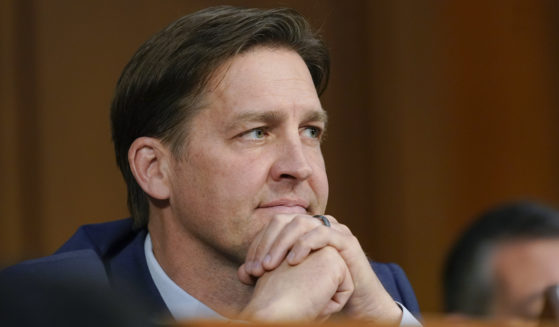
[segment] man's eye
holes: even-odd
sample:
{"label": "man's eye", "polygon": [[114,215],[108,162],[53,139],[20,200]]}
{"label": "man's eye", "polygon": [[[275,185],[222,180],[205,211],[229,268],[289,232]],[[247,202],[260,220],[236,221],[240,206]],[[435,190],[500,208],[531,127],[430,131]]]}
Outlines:
{"label": "man's eye", "polygon": [[252,130],[251,130],[244,133],[241,136],[246,139],[253,140],[258,140],[263,139],[266,135],[267,134],[264,128],[257,128]]}
{"label": "man's eye", "polygon": [[318,127],[310,126],[309,127],[305,127],[303,132],[305,136],[309,137],[310,138],[320,139],[320,138],[322,134],[322,129]]}

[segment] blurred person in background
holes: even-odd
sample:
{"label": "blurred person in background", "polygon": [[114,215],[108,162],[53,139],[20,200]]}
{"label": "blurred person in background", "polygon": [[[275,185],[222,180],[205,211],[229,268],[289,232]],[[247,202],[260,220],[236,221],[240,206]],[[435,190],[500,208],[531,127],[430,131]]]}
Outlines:
{"label": "blurred person in background", "polygon": [[449,253],[444,269],[444,311],[454,317],[491,319],[532,323],[537,321],[542,314],[546,302],[545,295],[547,289],[559,283],[559,213],[551,208],[533,202],[519,202],[500,206],[484,213],[462,234]]}

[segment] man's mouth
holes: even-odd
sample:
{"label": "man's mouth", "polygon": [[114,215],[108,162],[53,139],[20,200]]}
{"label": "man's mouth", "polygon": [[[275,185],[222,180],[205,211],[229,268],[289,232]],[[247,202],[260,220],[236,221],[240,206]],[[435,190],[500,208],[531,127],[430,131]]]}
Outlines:
{"label": "man's mouth", "polygon": [[276,200],[265,202],[259,205],[256,209],[263,209],[271,212],[275,214],[307,214],[309,205],[307,201],[300,199],[279,199]]}

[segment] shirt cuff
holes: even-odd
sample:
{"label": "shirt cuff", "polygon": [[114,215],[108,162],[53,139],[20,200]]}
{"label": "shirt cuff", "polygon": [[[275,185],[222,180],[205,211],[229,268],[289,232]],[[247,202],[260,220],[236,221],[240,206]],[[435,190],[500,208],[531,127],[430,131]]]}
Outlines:
{"label": "shirt cuff", "polygon": [[400,326],[422,326],[420,322],[400,303],[396,301],[395,301],[397,305],[401,308],[402,312],[402,317],[400,322]]}

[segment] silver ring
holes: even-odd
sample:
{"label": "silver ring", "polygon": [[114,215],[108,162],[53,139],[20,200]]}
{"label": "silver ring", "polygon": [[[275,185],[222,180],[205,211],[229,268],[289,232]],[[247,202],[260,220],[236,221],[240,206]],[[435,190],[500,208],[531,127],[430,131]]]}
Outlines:
{"label": "silver ring", "polygon": [[330,221],[328,220],[326,216],[322,215],[315,215],[312,217],[317,218],[321,220],[324,226],[329,227],[331,226]]}

